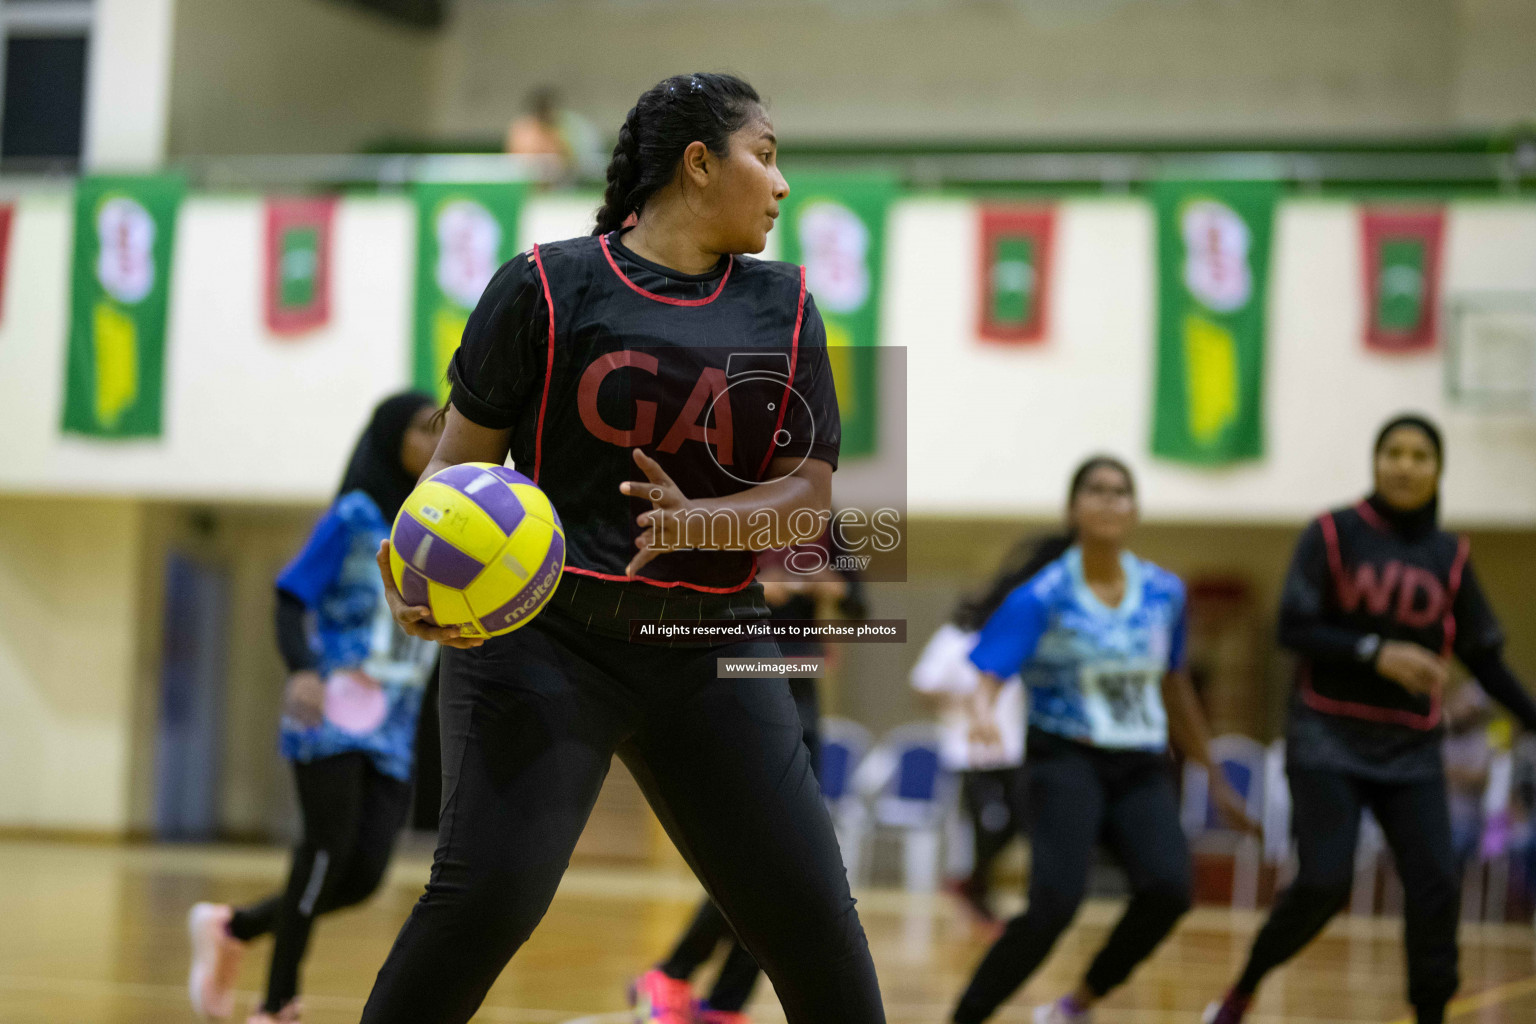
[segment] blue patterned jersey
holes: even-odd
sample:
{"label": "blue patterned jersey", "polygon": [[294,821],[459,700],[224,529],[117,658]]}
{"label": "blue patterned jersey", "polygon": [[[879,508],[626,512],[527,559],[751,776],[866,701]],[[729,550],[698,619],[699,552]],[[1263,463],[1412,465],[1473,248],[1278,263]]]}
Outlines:
{"label": "blue patterned jersey", "polygon": [[1127,552],[1121,555],[1126,580],[1125,595],[1117,609],[1107,607],[1092,593],[1083,576],[1081,549],[1075,547],[1014,590],[984,626],[970,659],[978,668],[1005,679],[1018,671],[1029,692],[1029,725],[1053,734],[1102,747],[1162,750],[1167,746],[1167,720],[1161,694],[1161,680],[1167,671],[1184,668],[1187,629],[1184,586],[1176,576]]}
{"label": "blue patterned jersey", "polygon": [[387,714],[379,727],[363,734],[347,731],[328,721],[310,729],[286,717],[282,721],[280,749],[285,758],[303,763],[354,750],[368,754],[380,772],[405,781],[411,777],[416,728],[424,686],[437,653],[435,644],[409,636],[397,627],[388,609],[375,557],[380,544],[391,530],[374,501],[361,490],[342,495],[317,524],[304,548],[277,578],[277,587],[300,599],[312,611],[312,641],[319,659],[318,671],[327,678],[340,671],[359,671],[381,684],[387,701]]}

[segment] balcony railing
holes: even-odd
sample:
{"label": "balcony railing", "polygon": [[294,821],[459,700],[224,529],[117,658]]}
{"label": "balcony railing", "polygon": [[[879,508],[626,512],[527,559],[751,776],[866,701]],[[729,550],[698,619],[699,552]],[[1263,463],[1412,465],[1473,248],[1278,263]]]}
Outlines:
{"label": "balcony railing", "polygon": [[[971,151],[885,152],[809,152],[785,157],[786,167],[823,170],[877,169],[892,173],[913,188],[1030,186],[1084,188],[1123,191],[1164,178],[1188,180],[1276,180],[1306,191],[1355,186],[1475,189],[1511,194],[1536,190],[1536,142],[1499,152],[1347,151],[1201,151],[983,152]],[[193,187],[216,190],[354,188],[359,187],[396,188],[420,181],[519,181],[574,184],[598,189],[602,182],[568,177],[553,158],[486,153],[255,155],[182,157],[170,164],[185,173]],[[25,167],[6,162],[0,185],[5,192],[67,181],[73,174],[60,166]]]}

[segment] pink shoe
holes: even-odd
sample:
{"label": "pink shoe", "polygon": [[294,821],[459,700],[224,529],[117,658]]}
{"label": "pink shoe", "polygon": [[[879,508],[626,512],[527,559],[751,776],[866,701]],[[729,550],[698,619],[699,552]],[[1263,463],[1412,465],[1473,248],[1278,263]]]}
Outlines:
{"label": "pink shoe", "polygon": [[958,900],[963,910],[971,920],[984,927],[1000,926],[1002,924],[986,899],[986,893],[974,885],[970,878],[949,881],[943,888]]}
{"label": "pink shoe", "polygon": [[699,1012],[695,1019],[696,1024],[751,1024],[750,1019],[745,1013],[710,1009],[701,1007]]}
{"label": "pink shoe", "polygon": [[633,982],[629,991],[629,1002],[635,1024],[693,1024],[694,997],[689,981],[670,978],[658,969],[651,969]]}
{"label": "pink shoe", "polygon": [[201,902],[194,905],[188,916],[188,929],[192,950],[192,958],[188,984],[189,996],[195,1013],[205,1020],[226,1020],[233,1012],[235,983],[247,944],[232,937],[227,930],[233,911],[229,906]]}

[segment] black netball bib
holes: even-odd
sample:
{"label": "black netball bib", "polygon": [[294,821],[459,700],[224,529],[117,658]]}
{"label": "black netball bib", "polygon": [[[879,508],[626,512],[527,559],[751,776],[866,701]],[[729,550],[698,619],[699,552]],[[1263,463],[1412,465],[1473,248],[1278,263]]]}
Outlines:
{"label": "black netball bib", "polygon": [[[1360,632],[1378,634],[1382,639],[1408,641],[1447,657],[1452,653],[1457,633],[1455,606],[1470,548],[1464,537],[1437,530],[1412,539],[1397,535],[1365,501],[1352,508],[1327,514],[1319,520],[1327,552],[1329,575],[1328,620]],[[1423,730],[1433,729],[1440,721],[1440,694],[1414,694],[1362,663],[1308,662],[1299,665],[1301,699],[1315,711]]]}
{"label": "black netball bib", "polygon": [[[647,482],[630,454],[637,447],[657,461],[690,500],[733,494],[764,481],[774,456],[809,451],[816,432],[816,413],[795,388],[806,294],[801,267],[731,256],[712,292],[684,300],[647,291],[625,274],[608,237],[585,237],[536,247],[529,256],[537,266],[549,314],[547,361],[536,417],[514,432],[511,451],[518,467],[529,473],[553,501],[566,530],[567,572],[618,581],[636,552],[637,516],[651,509],[651,502],[619,493],[620,481]],[[751,551],[682,550],[662,554],[643,568],[640,579],[652,584],[718,592],[745,588],[756,571]],[[694,521],[693,530],[749,531],[752,524],[726,522],[722,516],[717,522]]]}

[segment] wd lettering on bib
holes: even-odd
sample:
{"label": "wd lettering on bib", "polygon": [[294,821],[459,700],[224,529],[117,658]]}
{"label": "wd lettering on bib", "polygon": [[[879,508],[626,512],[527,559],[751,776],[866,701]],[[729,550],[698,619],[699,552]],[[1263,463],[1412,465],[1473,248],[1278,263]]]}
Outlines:
{"label": "wd lettering on bib", "polygon": [[1399,623],[1414,629],[1424,628],[1442,619],[1446,613],[1446,587],[1436,575],[1427,569],[1393,560],[1379,568],[1369,563],[1355,565],[1352,573],[1346,572],[1337,578],[1338,599],[1341,610],[1348,614],[1356,612],[1363,602],[1371,615],[1384,617],[1391,608],[1393,617]]}
{"label": "wd lettering on bib", "polygon": [[[1468,554],[1466,539],[1437,530],[1415,539],[1398,536],[1365,501],[1353,507],[1329,513],[1316,520],[1312,530],[1320,534],[1328,568],[1327,613],[1338,625],[1363,634],[1376,634],[1386,640],[1403,640],[1448,657],[1458,636],[1454,608]],[[1418,730],[1429,730],[1439,724],[1439,695],[1413,693],[1380,675],[1368,664],[1322,662],[1303,659],[1298,665],[1300,698],[1317,712],[1374,721],[1392,722]]]}

